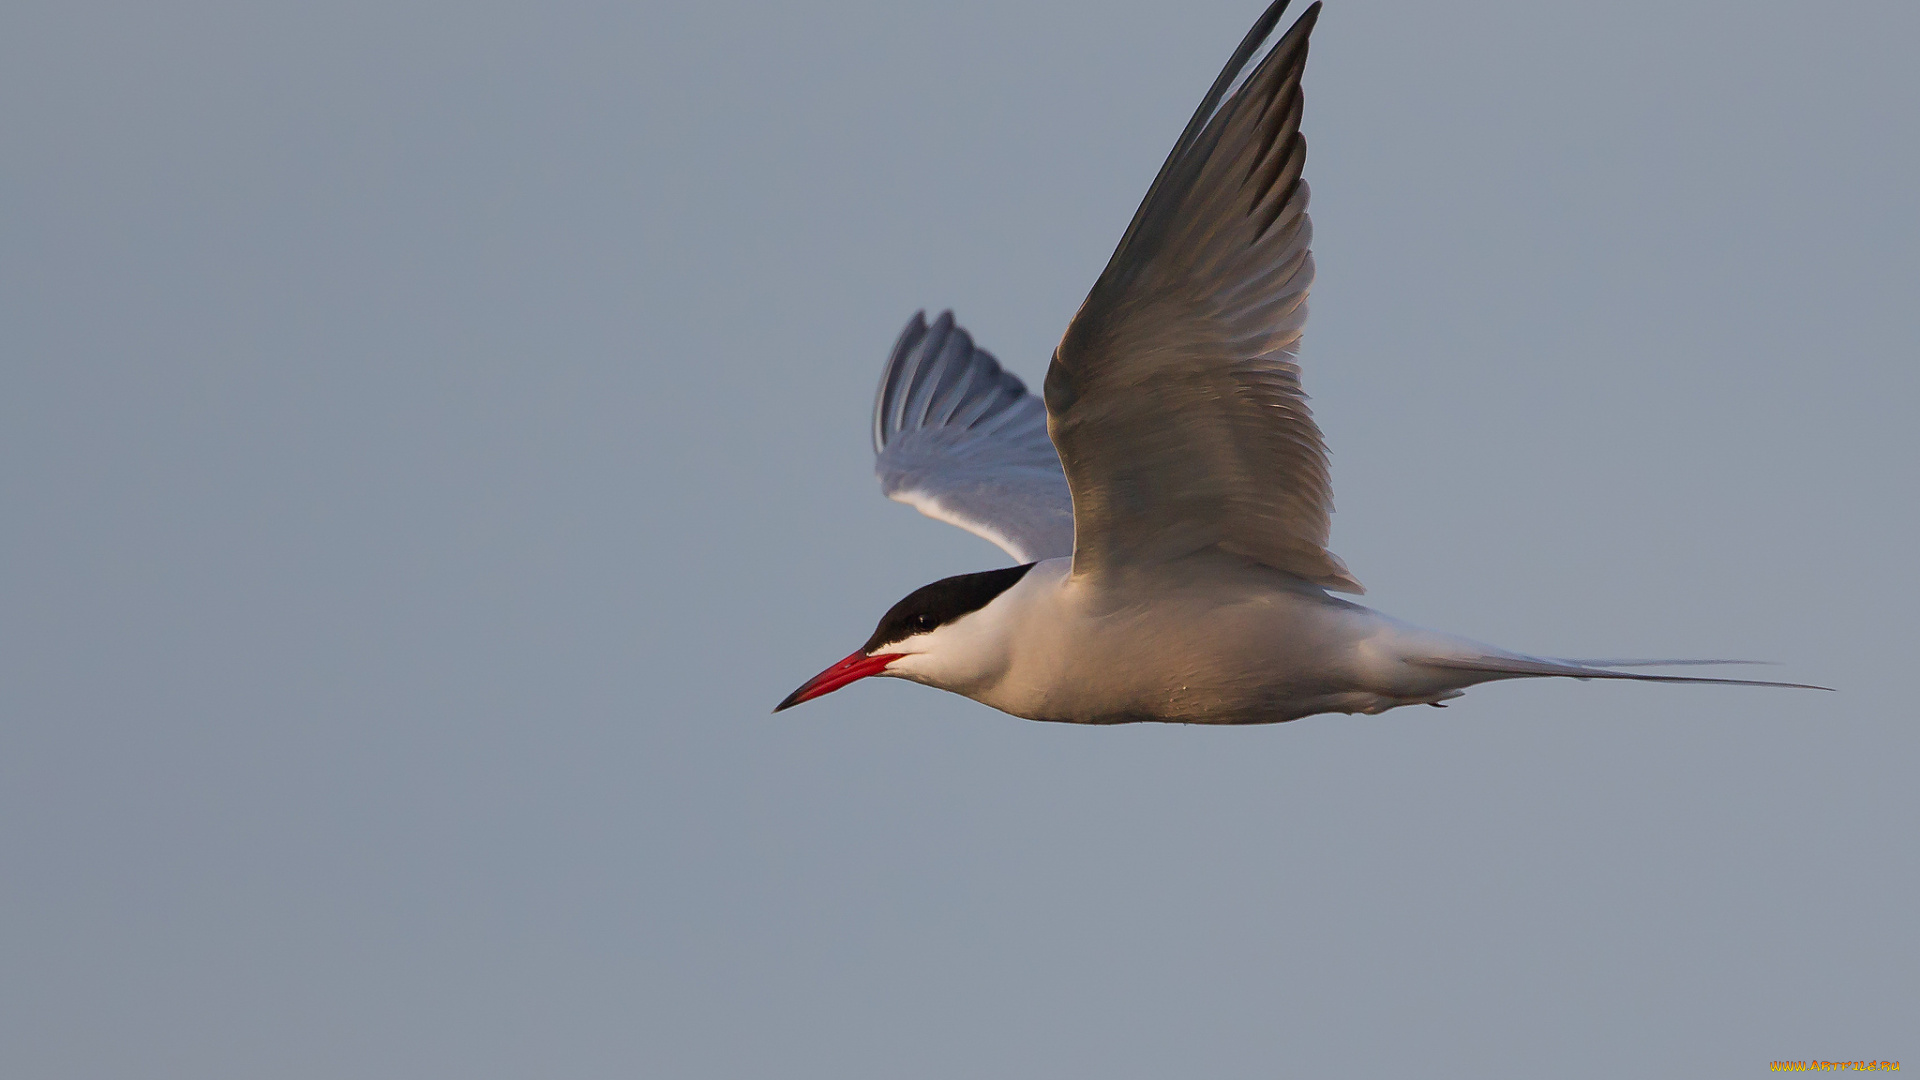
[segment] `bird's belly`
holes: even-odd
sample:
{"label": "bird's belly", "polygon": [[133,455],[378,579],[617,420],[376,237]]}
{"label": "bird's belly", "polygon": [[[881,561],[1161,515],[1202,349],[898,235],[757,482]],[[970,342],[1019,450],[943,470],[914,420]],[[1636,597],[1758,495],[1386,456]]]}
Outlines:
{"label": "bird's belly", "polygon": [[1028,719],[1095,724],[1142,722],[1249,724],[1281,722],[1320,712],[1371,712],[1390,707],[1354,665],[1355,647],[1368,630],[1345,606],[1284,595],[1228,605],[1163,601],[1139,611],[1099,612],[1023,650],[996,684],[971,695],[988,705]]}

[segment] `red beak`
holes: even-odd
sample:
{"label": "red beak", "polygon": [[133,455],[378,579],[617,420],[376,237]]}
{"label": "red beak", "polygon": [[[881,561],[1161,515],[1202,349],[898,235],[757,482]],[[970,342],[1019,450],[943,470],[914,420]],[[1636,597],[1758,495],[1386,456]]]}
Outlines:
{"label": "red beak", "polygon": [[905,654],[884,654],[870,655],[858,650],[806,682],[772,710],[778,712],[831,692],[863,678],[881,673],[893,661]]}

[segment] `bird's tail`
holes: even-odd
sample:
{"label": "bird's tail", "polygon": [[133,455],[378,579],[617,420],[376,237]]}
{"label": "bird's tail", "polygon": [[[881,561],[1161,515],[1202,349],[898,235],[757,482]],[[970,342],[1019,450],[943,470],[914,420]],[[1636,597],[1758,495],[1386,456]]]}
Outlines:
{"label": "bird's tail", "polygon": [[1507,654],[1503,655],[1425,657],[1412,660],[1415,664],[1439,669],[1485,674],[1487,681],[1516,678],[1549,677],[1566,677],[1584,680],[1588,679],[1757,686],[1825,690],[1833,688],[1809,684],[1741,679],[1651,674],[1618,670],[1627,667],[1678,666],[1757,663],[1752,661],[1711,660],[1630,660],[1578,661]]}
{"label": "bird's tail", "polygon": [[1772,666],[1772,662],[1730,659],[1664,659],[1564,659],[1560,662],[1586,667],[1607,668],[1671,667],[1676,666]]}

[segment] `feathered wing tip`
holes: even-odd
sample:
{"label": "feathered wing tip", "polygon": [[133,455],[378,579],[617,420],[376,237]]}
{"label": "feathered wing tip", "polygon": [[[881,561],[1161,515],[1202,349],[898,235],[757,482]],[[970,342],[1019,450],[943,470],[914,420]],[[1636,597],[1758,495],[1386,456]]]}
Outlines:
{"label": "feathered wing tip", "polygon": [[876,474],[886,496],[991,541],[1023,563],[1070,554],[1074,535],[1071,497],[1058,455],[1048,436],[1044,407],[1016,377],[980,348],[947,310],[929,323],[923,311],[912,316],[891,350],[876,393],[872,425]]}
{"label": "feathered wing tip", "polygon": [[[1416,659],[1412,662],[1425,666],[1449,670],[1483,673],[1489,676],[1487,682],[1505,678],[1564,677],[1583,679],[1759,686],[1834,691],[1831,687],[1800,683],[1709,677],[1649,674],[1619,670],[1599,665],[1543,658],[1511,656],[1485,656],[1481,657],[1437,657]],[[1660,661],[1612,662],[1621,666],[1668,666],[1694,664],[1751,663],[1746,661],[1711,661],[1664,660]]]}
{"label": "feathered wing tip", "polygon": [[[1267,42],[1291,0],[1274,0],[1244,37],[1221,71],[1177,140],[1147,192],[1117,247],[1108,268],[1120,261],[1121,253],[1127,250],[1155,202],[1155,196],[1163,187],[1179,162],[1186,157],[1220,109],[1221,105],[1238,90],[1252,70],[1249,63]],[[1314,3],[1301,21],[1309,33],[1317,17],[1320,3]]]}
{"label": "feathered wing tip", "polygon": [[1003,369],[989,351],[978,348],[967,331],[957,325],[949,309],[929,324],[922,310],[909,319],[892,349],[877,390],[873,420],[873,441],[876,455],[903,432],[930,427],[975,427],[1017,405],[1027,394],[1022,380]]}

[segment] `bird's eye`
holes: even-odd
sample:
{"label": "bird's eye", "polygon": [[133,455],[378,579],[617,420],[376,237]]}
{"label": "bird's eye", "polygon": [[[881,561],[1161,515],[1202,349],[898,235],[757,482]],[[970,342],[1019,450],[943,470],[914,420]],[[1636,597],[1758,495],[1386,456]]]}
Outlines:
{"label": "bird's eye", "polygon": [[916,628],[923,631],[932,629],[934,626],[934,621],[931,616],[924,614],[920,614],[913,617],[912,623]]}

